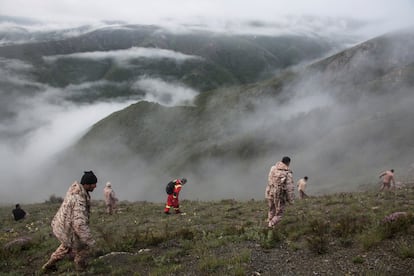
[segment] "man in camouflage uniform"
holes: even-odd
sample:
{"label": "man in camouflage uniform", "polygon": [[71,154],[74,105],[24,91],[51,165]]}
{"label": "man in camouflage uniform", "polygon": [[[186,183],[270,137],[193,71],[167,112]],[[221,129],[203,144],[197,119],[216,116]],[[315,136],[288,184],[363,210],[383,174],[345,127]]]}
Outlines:
{"label": "man in camouflage uniform", "polygon": [[302,178],[297,182],[297,185],[300,199],[303,199],[308,196],[307,195],[305,192],[306,187],[307,185],[308,177],[306,176]]}
{"label": "man in camouflage uniform", "polygon": [[116,208],[116,204],[118,200],[117,198],[110,182],[107,182],[105,186],[104,191],[105,200],[106,210],[107,214],[113,214],[114,209]]}
{"label": "man in camouflage uniform", "polygon": [[268,177],[268,184],[266,188],[265,197],[267,199],[269,208],[268,215],[268,227],[274,227],[281,219],[287,202],[293,203],[294,199],[294,188],[292,171],[289,169],[290,161],[291,161],[289,157],[286,156],[282,158],[282,161],[278,161],[275,165],[271,167]]}
{"label": "man in camouflage uniform", "polygon": [[74,256],[75,269],[80,272],[86,268],[86,259],[88,255],[89,248],[96,243],[92,237],[89,225],[90,203],[90,197],[89,192],[91,192],[96,188],[97,178],[92,171],[86,171],[81,179],[80,184],[75,181],[70,187],[67,192],[64,200],[52,221],[51,225],[54,234],[61,244],[51,256],[47,263],[43,265],[42,271],[56,270],[56,263],[67,255]]}
{"label": "man in camouflage uniform", "polygon": [[[391,170],[387,170],[381,173],[379,177],[381,179],[382,177],[382,185],[380,190],[383,191],[384,189],[389,190],[393,187],[395,187],[395,184],[394,171],[392,168]],[[394,186],[391,186],[392,185]]]}

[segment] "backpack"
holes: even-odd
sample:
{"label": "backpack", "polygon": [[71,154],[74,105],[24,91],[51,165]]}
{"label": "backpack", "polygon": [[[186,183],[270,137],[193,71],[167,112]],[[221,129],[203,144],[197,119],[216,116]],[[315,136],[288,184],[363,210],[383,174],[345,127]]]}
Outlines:
{"label": "backpack", "polygon": [[168,195],[173,194],[175,186],[175,183],[172,181],[171,181],[167,184],[166,188],[166,192]]}

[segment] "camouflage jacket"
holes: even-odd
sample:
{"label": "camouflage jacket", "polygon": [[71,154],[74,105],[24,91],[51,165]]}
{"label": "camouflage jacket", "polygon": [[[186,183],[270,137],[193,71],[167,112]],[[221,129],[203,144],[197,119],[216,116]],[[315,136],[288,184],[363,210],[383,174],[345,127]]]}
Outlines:
{"label": "camouflage jacket", "polygon": [[61,243],[70,248],[77,247],[81,247],[86,245],[90,246],[94,244],[95,242],[92,237],[89,225],[90,201],[90,195],[81,184],[74,182],[70,187],[66,194],[65,198],[59,209],[53,219],[51,225],[54,234]]}
{"label": "camouflage jacket", "polygon": [[303,178],[301,178],[297,183],[298,191],[303,191],[304,193],[306,188],[307,182],[304,178]]}
{"label": "camouflage jacket", "polygon": [[268,177],[268,184],[266,188],[265,197],[267,199],[271,199],[273,200],[278,199],[282,199],[288,202],[293,203],[294,199],[294,191],[293,176],[292,172],[287,165],[279,161],[275,165],[271,167]]}
{"label": "camouflage jacket", "polygon": [[380,174],[380,178],[383,178],[383,183],[388,184],[392,183],[393,184],[395,185],[394,173],[390,171],[386,170],[388,171],[385,171]]}
{"label": "camouflage jacket", "polygon": [[105,201],[106,205],[112,205],[112,206],[116,204],[117,200],[115,193],[111,187],[105,187],[104,189],[104,193]]}

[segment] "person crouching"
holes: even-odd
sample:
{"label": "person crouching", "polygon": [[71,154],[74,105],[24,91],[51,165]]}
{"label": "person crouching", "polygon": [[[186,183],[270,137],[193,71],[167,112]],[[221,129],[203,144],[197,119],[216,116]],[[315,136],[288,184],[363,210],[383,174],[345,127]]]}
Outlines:
{"label": "person crouching", "polygon": [[181,178],[183,179],[177,179],[173,180],[174,186],[173,192],[170,194],[168,194],[167,201],[164,211],[165,214],[170,214],[169,212],[171,208],[174,208],[176,214],[182,213],[181,212],[179,208],[179,194],[181,190],[183,185],[187,184],[187,179],[185,178]]}

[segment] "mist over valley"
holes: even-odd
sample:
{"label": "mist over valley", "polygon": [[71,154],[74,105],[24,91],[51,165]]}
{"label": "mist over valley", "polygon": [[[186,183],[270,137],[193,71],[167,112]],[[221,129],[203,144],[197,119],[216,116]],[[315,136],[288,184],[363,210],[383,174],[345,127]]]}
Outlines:
{"label": "mist over valley", "polygon": [[51,194],[63,195],[69,184],[78,179],[84,170],[94,170],[99,180],[95,198],[102,198],[101,189],[106,181],[111,181],[119,199],[134,201],[163,201],[165,196],[164,185],[172,178],[185,177],[190,181],[183,191],[183,198],[206,200],[231,198],[244,199],[262,199],[269,168],[285,155],[290,155],[295,179],[309,175],[309,194],[317,194],[356,190],[368,185],[375,185],[382,170],[394,168],[399,182],[413,175],[413,131],[410,124],[414,116],[412,91],[414,76],[414,32],[412,28],[368,35],[370,25],[361,21],[332,20],[331,28],[317,29],[316,17],[304,21],[306,28],[281,28],[293,25],[287,21],[285,25],[249,21],[242,26],[229,24],[227,29],[193,25],[156,26],[117,22],[56,30],[28,29],[36,23],[3,16],[0,25],[24,23],[25,31],[7,28],[0,32],[0,115],[0,151],[3,158],[1,203],[45,201]]}

